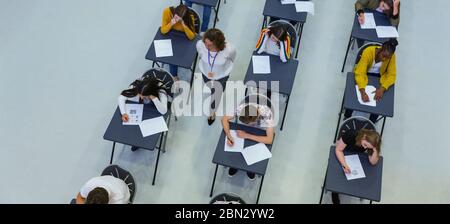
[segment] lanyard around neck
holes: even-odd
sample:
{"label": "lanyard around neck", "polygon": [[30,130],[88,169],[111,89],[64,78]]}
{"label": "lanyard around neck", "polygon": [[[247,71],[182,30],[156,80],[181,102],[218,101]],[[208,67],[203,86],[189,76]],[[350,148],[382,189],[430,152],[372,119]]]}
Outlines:
{"label": "lanyard around neck", "polygon": [[214,55],[213,60],[211,64],[211,53],[208,49],[208,63],[210,67],[210,71],[212,71],[215,64],[216,59],[219,53],[218,51],[215,56]]}

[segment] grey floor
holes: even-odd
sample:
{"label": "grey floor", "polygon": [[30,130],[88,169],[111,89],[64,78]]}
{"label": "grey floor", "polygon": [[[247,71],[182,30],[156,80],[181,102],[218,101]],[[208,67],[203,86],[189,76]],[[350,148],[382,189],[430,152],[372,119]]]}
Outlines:
{"label": "grey floor", "polygon": [[[151,66],[144,56],[160,23],[162,8],[176,3],[176,0],[137,0],[131,1],[109,0],[75,0],[68,1],[46,0],[31,1],[19,0],[12,1],[0,0],[0,96],[4,100],[0,112],[0,168],[3,172],[0,182],[0,203],[68,203],[88,179],[99,174],[108,164],[112,143],[101,139],[116,107],[117,96],[130,82]],[[447,72],[450,32],[447,28],[449,1],[437,0],[431,4],[423,0],[403,0],[398,51],[398,76],[396,88],[395,117],[387,121],[383,145],[384,162],[382,203],[450,203],[450,149],[448,145],[450,104],[448,102],[450,77]],[[278,131],[261,196],[260,203],[318,203],[326,166],[329,147],[332,142],[345,80],[340,70],[353,19],[353,0],[316,0],[316,15],[309,17],[305,26],[300,53],[300,64],[283,133]],[[136,203],[207,203],[214,167],[211,160],[221,129],[219,121],[209,128],[204,117],[184,117],[171,124],[166,153],[162,155],[156,185],[151,186],[156,153],[145,151],[131,152],[128,147],[119,145],[115,158],[116,163],[131,171],[137,180]],[[229,0],[221,8],[218,26],[238,49],[237,62],[231,80],[243,80],[261,24],[264,0]],[[258,182],[249,182],[243,173],[231,179],[225,175],[226,169],[220,169],[215,192],[236,192],[251,204],[256,198]],[[344,198],[345,203],[368,203],[354,198]],[[352,51],[347,67],[348,71],[356,53]]]}

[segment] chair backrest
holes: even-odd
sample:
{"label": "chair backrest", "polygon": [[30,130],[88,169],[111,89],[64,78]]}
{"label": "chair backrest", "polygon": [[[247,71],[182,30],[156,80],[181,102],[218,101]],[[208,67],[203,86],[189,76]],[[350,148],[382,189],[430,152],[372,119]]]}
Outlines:
{"label": "chair backrest", "polygon": [[297,33],[295,27],[289,22],[285,20],[280,20],[282,19],[274,21],[269,24],[269,28],[271,26],[281,26],[286,29],[290,37],[291,41],[291,48],[295,48],[295,46],[297,38]]}
{"label": "chair backrest", "polygon": [[240,199],[242,198],[236,194],[232,193],[224,193],[216,196],[208,203],[211,204],[246,204],[244,200]]}
{"label": "chair backrest", "polygon": [[355,64],[354,66],[356,66],[359,62],[365,49],[372,46],[381,46],[381,44],[380,43],[370,42],[363,45],[363,46],[358,49],[358,53],[356,57]]}
{"label": "chair backrest", "polygon": [[200,18],[199,13],[197,11],[190,7],[188,7],[190,11],[191,11],[194,16],[194,25],[195,33],[199,34],[200,33],[201,23],[202,22]]}
{"label": "chair backrest", "polygon": [[172,99],[174,95],[172,91],[172,87],[175,81],[171,73],[168,71],[162,68],[152,68],[143,75],[142,78],[145,79],[149,78],[152,79],[156,79],[159,83],[159,84],[166,92]]}
{"label": "chair backrest", "polygon": [[110,175],[120,179],[124,181],[128,186],[130,193],[130,203],[132,203],[135,195],[136,189],[136,184],[134,179],[130,172],[127,171],[116,165],[110,165],[104,169],[101,175],[102,176]]}
{"label": "chair backrest", "polygon": [[349,118],[342,123],[340,127],[339,132],[338,139],[340,139],[345,132],[353,131],[357,131],[362,129],[375,130],[376,130],[375,125],[371,121],[364,117],[356,116]]}

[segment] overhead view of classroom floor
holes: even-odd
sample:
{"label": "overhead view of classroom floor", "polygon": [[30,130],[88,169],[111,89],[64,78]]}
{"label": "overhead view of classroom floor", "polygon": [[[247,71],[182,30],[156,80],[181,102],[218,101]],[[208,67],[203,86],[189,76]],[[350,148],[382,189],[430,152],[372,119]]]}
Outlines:
{"label": "overhead view of classroom floor", "polygon": [[[117,99],[123,89],[152,67],[152,61],[144,58],[161,24],[162,12],[166,7],[178,5],[180,0],[68,0],[64,1],[50,0],[0,0],[0,95],[3,100],[0,112],[0,203],[13,204],[19,203],[68,204],[90,178],[100,175],[103,169],[109,165],[113,142],[102,139],[117,107]],[[447,141],[450,135],[450,87],[450,78],[448,70],[450,46],[450,30],[446,25],[450,20],[448,13],[450,1],[401,0],[401,19],[396,57],[397,63],[397,79],[395,83],[394,117],[386,119],[382,141],[383,170],[380,203],[450,203],[450,147]],[[304,26],[297,60],[299,63],[282,131],[278,125],[259,201],[260,204],[315,204],[319,202],[346,82],[347,72],[351,72],[357,52],[357,46],[350,48],[344,73],[341,70],[355,15],[354,0],[314,0],[315,15],[309,14]],[[210,191],[216,166],[212,160],[222,129],[220,115],[210,127],[205,116],[179,116],[176,122],[172,116],[167,137],[166,152],[160,155],[156,183],[152,184],[157,151],[139,150],[132,152],[129,146],[116,143],[113,163],[131,172],[136,182],[135,204],[205,204],[210,202]],[[229,81],[243,81],[261,31],[265,0],[226,0],[222,0],[216,26],[236,49],[236,59]],[[227,177],[228,168],[219,166],[213,195],[229,192],[235,193],[248,203],[256,203],[261,178],[251,182],[243,171],[232,177]],[[368,204],[366,200],[342,195],[341,203]],[[201,88],[202,76],[197,67],[193,88]],[[180,68],[179,77],[183,80],[190,80],[190,70]],[[324,194],[323,203],[331,204],[331,193]],[[194,5],[194,9],[201,13],[201,6]],[[382,121],[375,125],[380,131]]]}

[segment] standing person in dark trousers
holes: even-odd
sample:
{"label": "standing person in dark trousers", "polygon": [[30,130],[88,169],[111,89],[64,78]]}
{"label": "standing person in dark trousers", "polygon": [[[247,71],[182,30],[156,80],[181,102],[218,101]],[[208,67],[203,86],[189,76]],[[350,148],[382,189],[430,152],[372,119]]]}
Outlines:
{"label": "standing person in dark trousers", "polygon": [[[220,102],[223,91],[225,91],[226,83],[233,68],[236,57],[236,50],[231,44],[225,41],[225,37],[222,31],[213,28],[206,31],[203,37],[203,40],[197,41],[197,49],[199,56],[199,68],[203,75],[203,79],[206,84],[211,90],[211,96],[212,94],[210,112],[208,119],[208,124],[211,125],[215,120],[215,111]],[[218,86],[222,87],[220,92],[215,93]]]}

